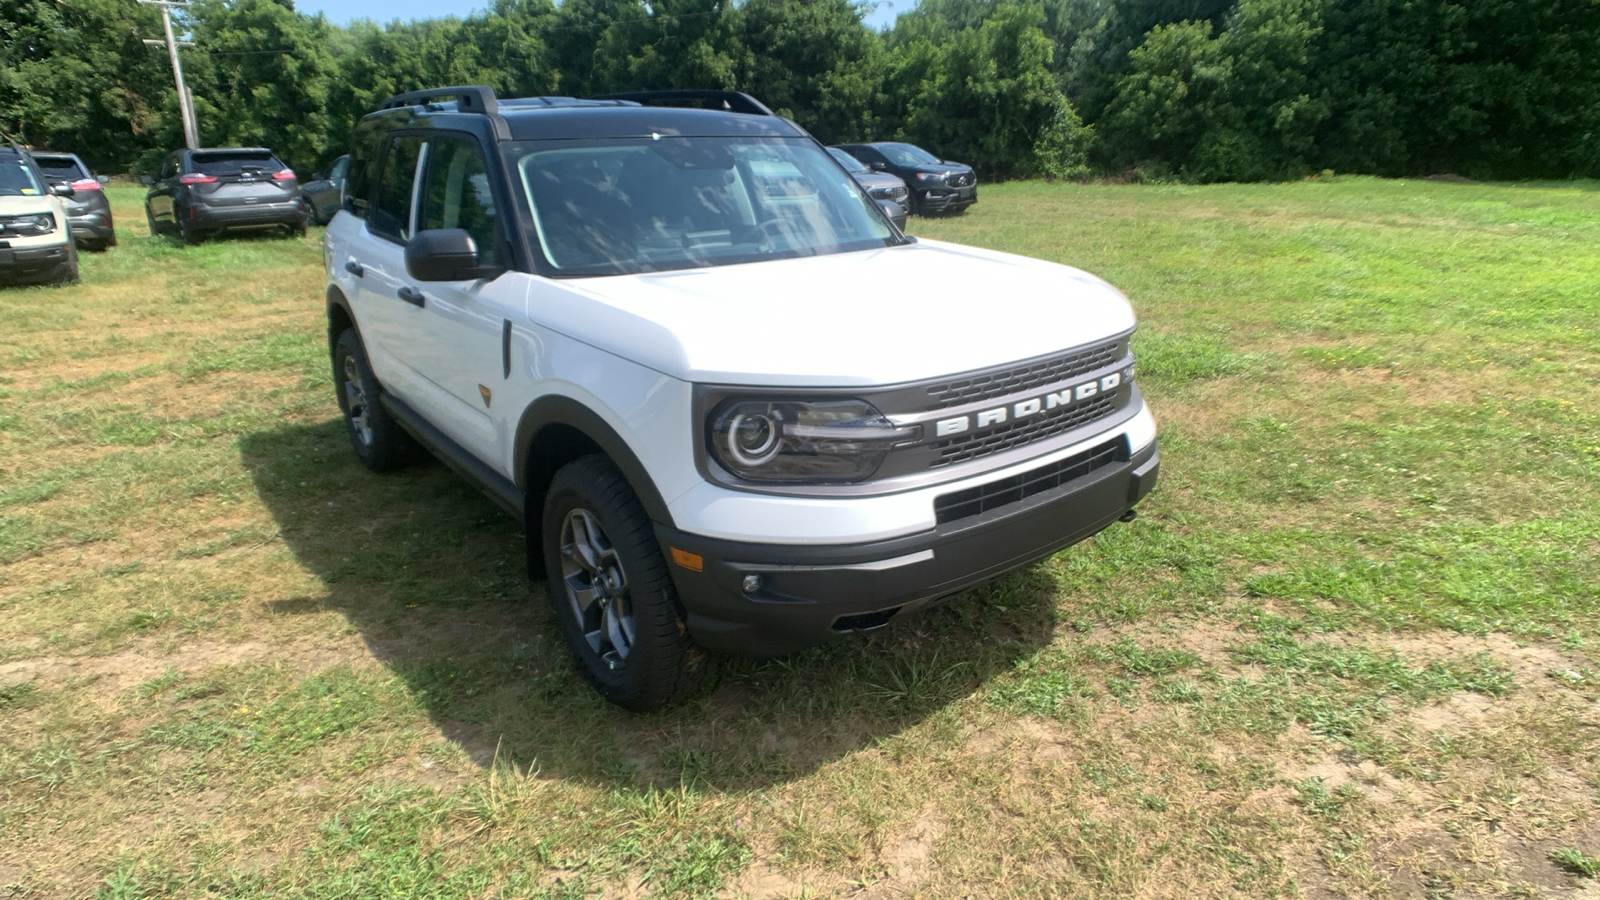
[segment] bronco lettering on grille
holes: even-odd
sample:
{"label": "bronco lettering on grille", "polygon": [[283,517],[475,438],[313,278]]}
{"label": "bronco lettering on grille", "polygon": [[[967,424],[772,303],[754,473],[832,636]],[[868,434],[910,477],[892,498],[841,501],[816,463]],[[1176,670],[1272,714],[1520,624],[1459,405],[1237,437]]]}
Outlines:
{"label": "bronco lettering on grille", "polygon": [[1009,420],[1020,419],[1089,399],[1101,393],[1113,391],[1122,384],[1122,373],[1114,372],[1097,379],[1039,397],[972,414],[939,420],[935,424],[935,436],[942,437],[965,433],[975,427],[980,428],[1002,424]]}

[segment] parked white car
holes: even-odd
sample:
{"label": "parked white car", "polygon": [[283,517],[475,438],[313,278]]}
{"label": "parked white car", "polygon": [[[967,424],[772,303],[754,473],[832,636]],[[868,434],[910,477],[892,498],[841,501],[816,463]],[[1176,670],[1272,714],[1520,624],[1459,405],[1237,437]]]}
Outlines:
{"label": "parked white car", "polygon": [[524,521],[531,570],[548,578],[550,598],[584,674],[611,701],[639,710],[680,699],[705,679],[713,652],[783,654],[844,634],[877,628],[1044,557],[1131,515],[1157,479],[1156,425],[1135,384],[1129,341],[1136,322],[1128,301],[1107,283],[1073,268],[991,251],[905,237],[819,143],[745,94],[718,92],[498,100],[488,88],[458,87],[395,96],[356,127],[343,205],[326,232],[328,332],[339,399],[357,456],[374,471],[401,464],[417,440]]}
{"label": "parked white car", "polygon": [[71,235],[63,198],[75,194],[70,186],[52,187],[26,152],[15,145],[0,145],[0,284],[75,283],[78,279],[78,257]]}

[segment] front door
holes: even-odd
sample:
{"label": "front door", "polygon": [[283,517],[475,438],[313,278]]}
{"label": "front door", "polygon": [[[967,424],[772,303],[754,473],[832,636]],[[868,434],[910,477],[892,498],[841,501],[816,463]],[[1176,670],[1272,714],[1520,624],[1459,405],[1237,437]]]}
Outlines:
{"label": "front door", "polygon": [[[496,405],[496,393],[505,379],[505,331],[525,307],[526,279],[504,276],[490,282],[482,279],[445,282],[408,282],[425,296],[425,329],[413,336],[418,371],[434,384],[427,417],[437,426],[479,458],[503,468],[501,448],[507,445],[507,402]],[[477,244],[480,265],[505,265],[498,212],[484,153],[475,137],[465,134],[430,133],[420,170],[416,222],[416,230],[464,229]],[[500,391],[502,401],[509,401],[508,392]]]}

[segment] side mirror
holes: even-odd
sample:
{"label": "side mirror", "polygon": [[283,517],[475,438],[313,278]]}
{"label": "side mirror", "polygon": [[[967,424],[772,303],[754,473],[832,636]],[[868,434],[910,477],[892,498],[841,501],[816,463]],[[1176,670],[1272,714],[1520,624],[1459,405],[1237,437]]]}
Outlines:
{"label": "side mirror", "polygon": [[406,272],[415,280],[430,282],[496,278],[506,270],[502,266],[480,266],[475,242],[468,232],[462,229],[433,229],[419,232],[411,238],[405,249]]}
{"label": "side mirror", "polygon": [[142,185],[151,186],[154,184],[154,178],[150,176],[140,176],[139,181]]}
{"label": "side mirror", "polygon": [[109,176],[100,175],[102,176],[96,176],[96,180],[101,184],[104,185],[109,183]]}
{"label": "side mirror", "polygon": [[867,165],[874,171],[883,171],[887,168],[887,164],[882,162],[872,162]]}
{"label": "side mirror", "polygon": [[325,176],[322,172],[315,172],[312,176],[312,180],[317,181],[324,180]]}
{"label": "side mirror", "polygon": [[877,205],[888,220],[903,233],[906,226],[906,210],[899,204],[890,200],[878,200]]}
{"label": "side mirror", "polygon": [[69,183],[58,183],[50,186],[50,193],[58,197],[69,198],[74,197],[76,192]]}

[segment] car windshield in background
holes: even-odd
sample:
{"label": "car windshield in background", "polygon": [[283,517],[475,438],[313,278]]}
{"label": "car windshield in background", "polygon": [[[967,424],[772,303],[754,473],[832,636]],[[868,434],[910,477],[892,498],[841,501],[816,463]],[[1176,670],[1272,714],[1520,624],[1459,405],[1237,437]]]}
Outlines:
{"label": "car windshield in background", "polygon": [[34,161],[49,182],[69,182],[89,178],[88,173],[70,158],[42,158],[36,155]]}
{"label": "car windshield in background", "polygon": [[236,152],[208,153],[196,152],[191,157],[194,171],[200,174],[215,176],[239,175],[248,170],[269,173],[276,172],[285,168],[271,153],[253,152]]}
{"label": "car windshield in background", "polygon": [[813,141],[802,139],[704,137],[576,141],[521,142],[511,148],[546,260],[564,275],[603,275],[690,268],[882,248],[897,241],[879,212]]}
{"label": "car windshield in background", "polygon": [[829,148],[828,152],[849,172],[853,174],[870,172],[869,168],[847,152],[834,148]]}
{"label": "car windshield in background", "polygon": [[13,156],[8,159],[0,156],[0,196],[37,196],[43,193],[41,186],[30,169],[17,157]]}
{"label": "car windshield in background", "polygon": [[877,149],[895,164],[902,166],[909,166],[939,164],[940,160],[920,148],[913,145],[902,143],[888,143],[877,145]]}

